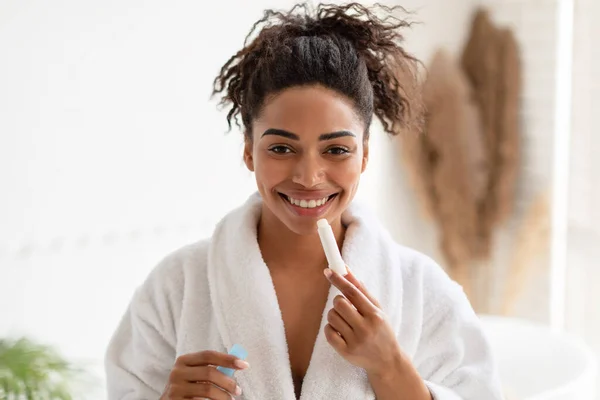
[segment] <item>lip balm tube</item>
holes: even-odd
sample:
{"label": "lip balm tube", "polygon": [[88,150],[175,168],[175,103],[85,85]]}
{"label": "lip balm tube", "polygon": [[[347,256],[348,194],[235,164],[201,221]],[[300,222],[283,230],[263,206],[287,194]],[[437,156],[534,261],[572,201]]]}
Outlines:
{"label": "lip balm tube", "polygon": [[[246,359],[248,354],[246,350],[240,345],[238,344],[234,344],[228,353],[229,354],[234,356],[242,360]],[[219,366],[217,369],[225,374],[230,377],[232,377],[235,371],[234,369]]]}
{"label": "lip balm tube", "polygon": [[347,274],[346,265],[342,258],[331,227],[326,219],[321,219],[317,221],[317,228],[325,254],[330,268],[334,271],[343,276]]}

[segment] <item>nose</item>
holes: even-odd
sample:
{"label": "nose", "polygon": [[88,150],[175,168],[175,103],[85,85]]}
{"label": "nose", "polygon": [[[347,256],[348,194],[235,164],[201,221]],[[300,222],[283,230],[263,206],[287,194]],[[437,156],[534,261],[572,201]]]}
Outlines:
{"label": "nose", "polygon": [[324,181],[325,173],[324,167],[318,155],[304,154],[298,160],[294,168],[293,178],[293,182],[308,188],[316,186]]}

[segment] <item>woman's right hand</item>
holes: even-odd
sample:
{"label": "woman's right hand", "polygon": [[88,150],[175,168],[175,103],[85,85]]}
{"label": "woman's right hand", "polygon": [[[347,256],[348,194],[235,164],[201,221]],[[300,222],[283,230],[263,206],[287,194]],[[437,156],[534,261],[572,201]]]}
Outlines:
{"label": "woman's right hand", "polygon": [[170,374],[167,386],[161,400],[175,400],[195,398],[200,398],[214,400],[229,400],[241,394],[241,390],[234,380],[217,369],[219,366],[238,370],[242,370],[249,367],[248,363],[232,355],[211,351],[204,351],[188,354],[178,357]]}

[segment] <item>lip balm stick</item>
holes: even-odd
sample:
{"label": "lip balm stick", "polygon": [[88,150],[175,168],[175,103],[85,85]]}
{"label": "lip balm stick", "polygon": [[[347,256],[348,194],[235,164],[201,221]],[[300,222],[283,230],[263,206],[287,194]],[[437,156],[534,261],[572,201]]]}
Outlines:
{"label": "lip balm stick", "polygon": [[317,221],[317,228],[325,254],[330,268],[334,271],[343,276],[347,274],[346,265],[342,258],[331,227],[326,219],[321,219]]}

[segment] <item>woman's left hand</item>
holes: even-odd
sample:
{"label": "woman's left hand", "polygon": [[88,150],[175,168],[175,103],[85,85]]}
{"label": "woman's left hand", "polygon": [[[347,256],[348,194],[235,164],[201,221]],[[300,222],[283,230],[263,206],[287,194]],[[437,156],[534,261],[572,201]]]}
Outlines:
{"label": "woman's left hand", "polygon": [[338,288],[344,296],[338,295],[333,301],[334,306],[328,313],[328,323],[325,327],[325,334],[328,341],[338,353],[353,365],[363,368],[370,375],[378,376],[396,367],[402,361],[402,353],[394,333],[379,303],[356,278],[348,267],[348,275],[342,276],[330,269],[325,269],[325,275],[332,285]]}

